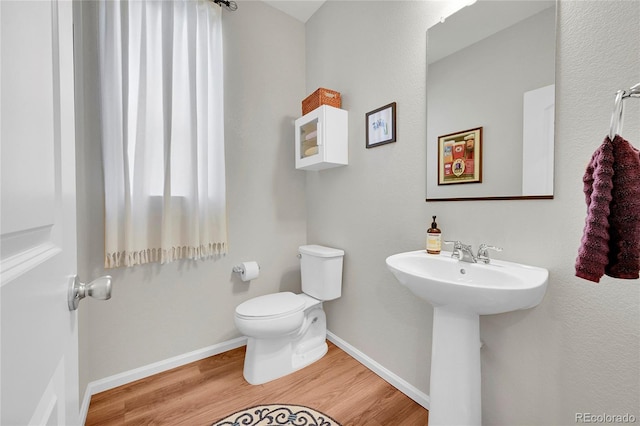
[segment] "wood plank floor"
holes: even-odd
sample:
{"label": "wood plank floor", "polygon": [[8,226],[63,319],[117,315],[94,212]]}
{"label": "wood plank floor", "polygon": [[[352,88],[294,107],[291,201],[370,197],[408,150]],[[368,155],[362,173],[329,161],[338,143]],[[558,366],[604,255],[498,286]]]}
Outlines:
{"label": "wood plank floor", "polygon": [[321,360],[295,373],[262,385],[249,385],[242,376],[245,346],[94,395],[91,399],[86,425],[209,425],[232,413],[255,405],[276,403],[304,405],[327,414],[345,426],[417,426],[428,425],[428,411],[403,394],[329,341],[329,351]]}

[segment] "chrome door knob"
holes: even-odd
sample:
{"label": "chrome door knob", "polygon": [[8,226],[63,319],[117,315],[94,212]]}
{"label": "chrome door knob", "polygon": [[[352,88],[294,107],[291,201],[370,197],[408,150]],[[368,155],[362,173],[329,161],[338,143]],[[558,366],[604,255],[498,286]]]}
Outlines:
{"label": "chrome door knob", "polygon": [[107,275],[98,278],[92,281],[88,284],[81,283],[77,275],[76,275],[71,279],[68,295],[68,301],[69,311],[77,310],[80,300],[87,296],[87,295],[99,300],[108,300],[111,296],[111,289],[112,277]]}

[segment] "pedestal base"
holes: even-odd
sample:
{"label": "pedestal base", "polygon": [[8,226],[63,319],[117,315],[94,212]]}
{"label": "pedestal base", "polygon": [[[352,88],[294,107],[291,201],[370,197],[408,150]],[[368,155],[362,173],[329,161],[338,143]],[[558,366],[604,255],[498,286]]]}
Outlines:
{"label": "pedestal base", "polygon": [[430,391],[429,426],[453,425],[476,426],[481,426],[481,389],[479,315],[447,307],[435,307],[434,312]]}

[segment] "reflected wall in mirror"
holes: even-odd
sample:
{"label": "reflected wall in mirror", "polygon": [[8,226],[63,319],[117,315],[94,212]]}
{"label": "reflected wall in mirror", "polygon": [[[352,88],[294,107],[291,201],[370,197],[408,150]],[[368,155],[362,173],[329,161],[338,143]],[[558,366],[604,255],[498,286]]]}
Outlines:
{"label": "reflected wall in mirror", "polygon": [[[488,1],[481,0],[464,8],[427,31],[427,201],[486,199],[553,198],[554,107],[555,87],[556,1]],[[438,185],[438,137],[467,129],[483,127],[483,182],[460,185]]]}

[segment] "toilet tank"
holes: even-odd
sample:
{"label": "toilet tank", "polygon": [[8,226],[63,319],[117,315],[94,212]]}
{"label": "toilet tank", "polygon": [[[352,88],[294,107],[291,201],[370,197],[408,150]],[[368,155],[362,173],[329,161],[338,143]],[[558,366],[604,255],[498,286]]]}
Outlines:
{"label": "toilet tank", "polygon": [[306,245],[299,248],[301,267],[301,273],[302,291],[306,294],[320,300],[326,301],[335,299],[341,296],[343,258],[344,254],[343,250],[316,245]]}

